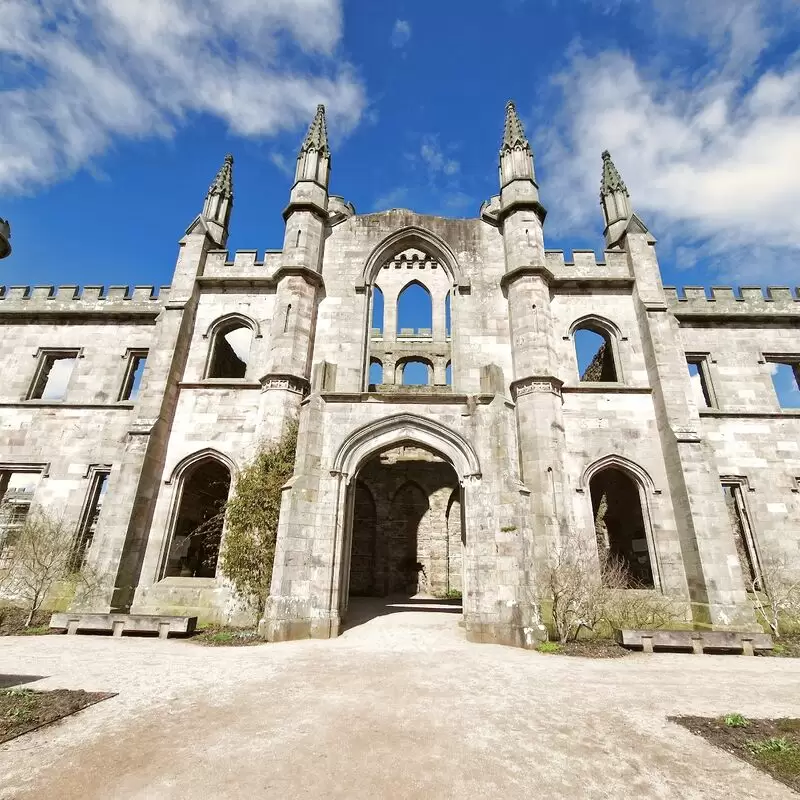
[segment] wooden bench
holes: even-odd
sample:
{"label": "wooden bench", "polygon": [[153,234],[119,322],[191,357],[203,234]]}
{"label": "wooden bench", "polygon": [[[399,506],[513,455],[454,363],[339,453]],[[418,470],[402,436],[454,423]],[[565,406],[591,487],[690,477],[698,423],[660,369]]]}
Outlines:
{"label": "wooden bench", "polygon": [[656,651],[677,651],[701,654],[705,652],[726,653],[734,653],[753,656],[756,650],[772,650],[773,646],[772,638],[769,634],[761,633],[725,631],[667,630],[615,630],[615,639],[621,645],[629,649],[636,649],[648,653]]}
{"label": "wooden bench", "polygon": [[65,629],[68,634],[74,634],[82,632],[109,632],[116,637],[120,637],[124,633],[157,633],[160,638],[166,638],[171,634],[189,635],[194,632],[197,624],[197,617],[103,613],[65,613],[53,613],[49,625],[51,629]]}

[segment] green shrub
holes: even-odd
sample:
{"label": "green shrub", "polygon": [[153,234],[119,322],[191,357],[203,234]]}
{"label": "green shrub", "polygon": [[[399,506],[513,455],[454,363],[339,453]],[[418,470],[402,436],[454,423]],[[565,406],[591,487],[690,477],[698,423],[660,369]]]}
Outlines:
{"label": "green shrub", "polygon": [[724,716],[723,719],[725,725],[729,727],[733,727],[737,728],[742,727],[747,727],[750,723],[744,716],[738,713],[732,713]]}
{"label": "green shrub", "polygon": [[537,652],[548,654],[556,653],[560,653],[562,651],[562,647],[559,643],[555,642],[547,641],[542,641],[536,648]]}
{"label": "green shrub", "polygon": [[797,749],[796,745],[785,737],[772,737],[758,742],[750,742],[747,746],[753,754],[758,755],[793,752]]}

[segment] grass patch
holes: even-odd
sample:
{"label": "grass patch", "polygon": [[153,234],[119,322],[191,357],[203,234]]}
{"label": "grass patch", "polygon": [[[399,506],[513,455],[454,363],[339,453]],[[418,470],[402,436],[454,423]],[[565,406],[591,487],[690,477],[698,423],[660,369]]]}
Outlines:
{"label": "grass patch", "polygon": [[772,651],[766,651],[758,654],[772,657],[795,658],[800,658],[800,634],[796,633],[782,635],[779,639],[773,639],[773,647]]}
{"label": "grass patch", "polygon": [[542,653],[549,654],[562,652],[562,647],[559,643],[555,642],[547,641],[543,641],[536,647],[536,651]]}
{"label": "grass patch", "polygon": [[1,606],[0,611],[0,636],[21,635],[41,635],[53,633],[49,627],[49,622],[52,612],[48,610],[36,612],[31,627],[25,628],[24,624],[27,617],[27,611],[13,606]]}
{"label": "grass patch", "polygon": [[116,695],[109,693],[86,692],[82,690],[70,690],[36,691],[30,689],[15,688],[0,690],[0,744],[75,713],[79,710]]}
{"label": "grass patch", "polygon": [[[698,717],[675,717],[671,719],[720,748],[755,766],[796,791],[800,791],[800,719],[793,718],[777,719],[746,719],[739,714],[728,714],[721,718],[713,719]],[[745,724],[729,725],[728,719],[744,720]]]}
{"label": "grass patch", "polygon": [[749,726],[749,721],[742,715],[738,713],[731,713],[733,714],[728,714],[723,717],[724,724],[729,727],[745,727]]}
{"label": "grass patch", "polygon": [[219,626],[206,628],[194,634],[189,641],[206,646],[245,646],[256,645],[265,643],[264,639],[260,637],[256,629],[247,629]]}

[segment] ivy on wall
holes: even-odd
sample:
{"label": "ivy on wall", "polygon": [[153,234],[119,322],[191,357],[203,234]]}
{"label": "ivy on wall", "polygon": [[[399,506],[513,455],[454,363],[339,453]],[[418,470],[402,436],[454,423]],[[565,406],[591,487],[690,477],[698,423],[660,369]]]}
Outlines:
{"label": "ivy on wall", "polygon": [[227,527],[221,554],[221,570],[223,575],[231,581],[238,595],[247,602],[260,618],[263,614],[269,592],[274,560],[277,530],[281,503],[282,488],[293,475],[297,441],[297,425],[293,422],[279,441],[260,450],[251,463],[240,472],[234,491],[227,503],[226,510]]}

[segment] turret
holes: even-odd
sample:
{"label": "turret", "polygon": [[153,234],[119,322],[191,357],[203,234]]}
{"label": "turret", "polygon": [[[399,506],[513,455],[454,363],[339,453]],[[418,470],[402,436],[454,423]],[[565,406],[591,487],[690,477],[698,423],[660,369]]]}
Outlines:
{"label": "turret", "polygon": [[11,235],[10,224],[7,220],[0,218],[0,259],[8,257],[11,253],[11,249],[10,239]]}
{"label": "turret", "polygon": [[228,232],[233,203],[233,156],[229,154],[225,156],[224,162],[211,185],[206,196],[202,214],[209,226],[209,232],[214,240],[224,247],[228,236]]}
{"label": "turret", "polygon": [[314,181],[327,189],[329,184],[330,168],[330,152],[328,142],[324,104],[317,106],[316,114],[310,126],[297,158],[295,182],[306,181]]}
{"label": "turret", "polygon": [[608,249],[617,245],[624,234],[629,220],[633,214],[628,190],[615,165],[608,150],[602,152],[603,167],[600,197],[605,223],[604,235]]}
{"label": "turret", "polygon": [[506,111],[503,142],[500,151],[500,185],[502,190],[515,180],[525,180],[533,184],[531,194],[538,200],[538,188],[536,184],[532,152],[513,101],[509,101],[506,106]]}
{"label": "turret", "polygon": [[539,201],[539,192],[535,177],[532,151],[514,103],[510,101],[506,104],[504,134],[499,156],[500,160],[499,170],[501,194],[497,218],[503,232],[506,254],[506,271],[509,272],[521,267],[544,266],[544,245],[542,225],[547,212]]}
{"label": "turret", "polygon": [[201,233],[207,235],[218,248],[225,248],[228,239],[230,218],[233,206],[233,156],[228,154],[210,186],[205,199],[202,211],[193,221],[187,230],[186,235]]}

